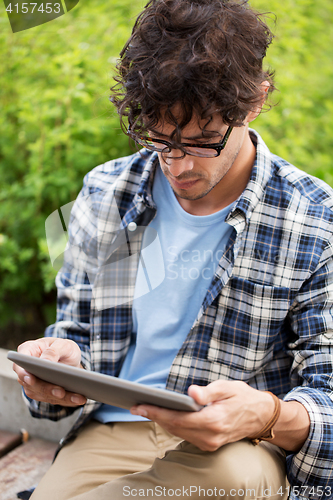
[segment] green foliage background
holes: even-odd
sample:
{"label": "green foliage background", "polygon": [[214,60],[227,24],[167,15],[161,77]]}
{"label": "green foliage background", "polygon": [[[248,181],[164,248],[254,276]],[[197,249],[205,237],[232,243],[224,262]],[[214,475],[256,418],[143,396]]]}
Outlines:
{"label": "green foliage background", "polygon": [[[64,16],[39,27],[13,34],[2,2],[0,6],[0,296],[0,343],[2,347],[15,348],[20,341],[42,335],[45,326],[55,318],[55,271],[50,264],[45,237],[45,220],[53,211],[75,199],[81,187],[83,176],[93,167],[107,160],[130,153],[128,141],[121,132],[118,119],[108,100],[113,68],[118,54],[129,35],[136,16],[144,6],[144,0],[81,0],[77,7]],[[272,12],[268,20],[276,36],[267,56],[267,64],[276,70],[276,84],[279,90],[273,99],[280,104],[260,116],[253,125],[261,134],[273,152],[287,159],[299,167],[333,185],[332,147],[333,142],[333,3],[329,0],[264,0],[250,0],[251,5],[262,12]]]}

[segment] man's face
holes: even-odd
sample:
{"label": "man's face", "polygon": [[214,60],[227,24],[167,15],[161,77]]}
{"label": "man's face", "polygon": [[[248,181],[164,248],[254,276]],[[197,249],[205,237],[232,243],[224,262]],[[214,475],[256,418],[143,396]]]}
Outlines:
{"label": "man's face", "polygon": [[[232,131],[225,148],[218,157],[210,158],[204,158],[187,155],[183,158],[179,159],[172,158],[172,156],[180,156],[181,152],[173,149],[170,154],[158,153],[161,168],[178,199],[191,200],[199,200],[210,194],[211,199],[214,195],[214,190],[219,191],[219,185],[231,168],[235,163],[243,144],[247,126],[234,128]],[[203,144],[215,143],[219,142],[226,132],[228,127],[223,123],[220,115],[214,115],[213,119],[206,127],[206,131],[218,131],[222,136],[209,139],[202,137],[202,129],[206,122],[199,120],[195,115],[189,124],[183,129],[181,141],[186,143]],[[151,136],[161,139],[168,140],[174,129],[172,125],[164,123],[163,126],[150,133]]]}

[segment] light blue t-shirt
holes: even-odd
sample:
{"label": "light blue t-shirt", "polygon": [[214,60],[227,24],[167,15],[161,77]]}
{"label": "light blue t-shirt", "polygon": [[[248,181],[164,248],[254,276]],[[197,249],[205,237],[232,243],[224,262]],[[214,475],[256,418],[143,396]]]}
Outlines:
{"label": "light blue t-shirt", "polygon": [[[188,213],[181,207],[169,183],[158,165],[155,176],[153,190],[153,199],[157,206],[157,212],[149,227],[156,230],[163,258],[145,258],[145,270],[140,262],[137,274],[133,304],[133,326],[132,341],[120,372],[120,378],[159,388],[165,388],[168,374],[172,363],[188,334],[197,316],[213,277],[218,263],[224,252],[233,228],[224,221],[232,206],[227,207],[218,212],[205,216],[195,216]],[[100,422],[146,420],[142,417],[130,414],[129,410],[104,405],[93,414]],[[147,292],[147,277],[160,275],[163,264],[165,276],[161,284]]]}

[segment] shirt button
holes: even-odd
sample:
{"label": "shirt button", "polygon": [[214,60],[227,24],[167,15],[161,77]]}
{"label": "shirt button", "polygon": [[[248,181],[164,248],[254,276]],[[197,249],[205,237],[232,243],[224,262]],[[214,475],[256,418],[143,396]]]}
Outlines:
{"label": "shirt button", "polygon": [[132,232],[134,232],[137,228],[137,224],[134,222],[130,222],[128,225],[128,230]]}
{"label": "shirt button", "polygon": [[99,333],[96,334],[96,339],[99,340],[100,340],[101,336],[101,334]]}

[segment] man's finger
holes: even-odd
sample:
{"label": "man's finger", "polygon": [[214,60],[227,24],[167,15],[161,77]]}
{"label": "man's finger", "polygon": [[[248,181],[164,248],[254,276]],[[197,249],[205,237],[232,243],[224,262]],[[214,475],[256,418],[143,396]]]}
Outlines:
{"label": "man's finger", "polygon": [[69,339],[64,339],[49,337],[44,337],[33,341],[26,341],[17,348],[18,352],[36,357],[40,357],[42,359],[50,360],[54,362],[61,362],[73,366],[80,367],[81,353],[79,346],[73,341]]}
{"label": "man's finger", "polygon": [[151,420],[158,421],[156,420],[163,421],[167,421],[172,422],[176,417],[178,418],[185,413],[186,414],[187,412],[172,410],[151,405],[138,405],[131,408],[130,410],[132,414],[142,416]]}
{"label": "man's finger", "polygon": [[35,383],[36,379],[36,377],[31,374],[24,369],[14,363],[13,366],[13,371],[17,374],[19,383],[20,382],[24,382],[28,385],[31,385]]}
{"label": "man's finger", "polygon": [[163,424],[170,426],[198,427],[198,417],[197,412],[184,411],[172,410],[159,407],[151,405],[138,405],[131,408],[130,410],[132,414],[142,416],[158,423]]}
{"label": "man's finger", "polygon": [[17,349],[18,352],[36,357],[39,357],[42,351],[41,348],[40,339],[38,339],[34,341],[27,341],[22,344],[19,345]]}
{"label": "man's finger", "polygon": [[163,420],[169,416],[171,414],[167,413],[171,410],[168,410],[150,405],[136,405],[138,406],[133,406],[130,410],[130,412],[134,415],[136,415],[144,417],[153,420],[157,417],[158,417]]}
{"label": "man's finger", "polygon": [[40,383],[37,388],[32,387],[23,382],[19,381],[20,385],[23,387],[26,394],[29,398],[39,401],[45,402],[56,405],[69,406],[80,406],[86,403],[86,398],[81,395],[69,392],[67,392],[62,388],[58,386],[52,386],[54,385]]}

